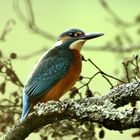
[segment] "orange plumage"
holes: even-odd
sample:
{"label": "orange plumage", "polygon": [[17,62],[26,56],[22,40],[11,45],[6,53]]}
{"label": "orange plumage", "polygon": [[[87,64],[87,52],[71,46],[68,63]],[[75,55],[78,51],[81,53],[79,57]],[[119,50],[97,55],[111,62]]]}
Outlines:
{"label": "orange plumage", "polygon": [[21,119],[20,121],[24,120],[33,107],[33,106],[39,102],[46,102],[50,100],[59,100],[62,95],[72,88],[78,79],[81,71],[81,58],[80,51],[82,47],[87,40],[101,36],[104,33],[99,33],[85,34],[82,30],[78,29],[71,29],[59,35],[55,45],[52,49],[48,50],[45,54],[40,60],[37,64],[35,68],[28,79],[23,91],[23,107]]}
{"label": "orange plumage", "polygon": [[82,67],[81,59],[81,55],[79,51],[74,49],[72,51],[74,55],[74,62],[71,66],[70,68],[66,74],[52,89],[43,96],[35,101],[34,104],[38,103],[39,102],[46,102],[50,100],[59,100],[61,96],[73,87],[76,82],[79,78],[81,71],[81,65]]}

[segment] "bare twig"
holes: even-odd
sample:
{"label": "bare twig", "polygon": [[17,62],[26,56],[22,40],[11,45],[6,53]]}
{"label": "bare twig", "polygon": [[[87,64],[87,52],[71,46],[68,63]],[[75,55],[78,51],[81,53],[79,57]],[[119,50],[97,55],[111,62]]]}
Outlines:
{"label": "bare twig", "polygon": [[112,18],[114,21],[114,23],[120,25],[124,27],[131,27],[135,25],[139,25],[135,22],[127,22],[122,19],[113,9],[113,7],[112,9],[110,5],[109,7],[109,4],[105,1],[107,0],[100,0],[100,2],[102,6],[106,11]]}
{"label": "bare twig", "polygon": [[[102,77],[106,76],[113,79],[118,81],[122,83],[126,83],[126,82],[117,78],[106,73],[99,68],[91,59],[87,59],[86,61],[89,61],[100,73],[101,74],[104,76]],[[105,77],[105,79],[106,79],[106,78]],[[107,81],[108,81],[108,80],[107,79]],[[110,82],[109,83],[110,85]],[[111,85],[112,85],[112,84],[111,83]]]}
{"label": "bare twig", "polygon": [[49,49],[46,47],[42,48],[41,50],[30,53],[22,56],[19,56],[18,59],[23,59],[24,60],[29,59],[43,53],[47,51]]}
{"label": "bare twig", "polygon": [[8,61],[0,61],[0,64],[7,69],[6,70],[5,72],[4,72],[0,70],[0,73],[4,73],[2,74],[6,73],[6,75],[4,75],[8,81],[7,75],[8,76],[9,76],[12,82],[14,82],[14,84],[19,85],[17,86],[23,87],[23,85],[21,81],[15,72],[12,68],[11,59],[6,60]]}
{"label": "bare twig", "polygon": [[140,50],[140,45],[129,45],[129,47],[125,46],[119,47],[121,46],[112,46],[114,45],[110,46],[106,45],[108,46],[87,46],[83,48],[84,50],[91,51],[91,50],[98,51],[105,51],[115,53],[126,53]]}
{"label": "bare twig", "polygon": [[19,0],[14,0],[14,8],[18,17],[21,21],[25,23],[25,24],[28,28],[29,29],[35,33],[43,37],[46,37],[44,38],[51,40],[49,41],[53,41],[57,38],[55,36],[50,33],[47,32],[40,28],[36,23],[33,10],[31,1],[29,0],[25,0],[26,9],[27,13],[27,18],[25,15],[21,10],[19,4]]}
{"label": "bare twig", "polygon": [[[131,54],[131,52],[140,50],[140,45],[131,45],[133,46],[126,47],[122,46],[124,47],[114,46],[85,46],[83,49],[83,50],[88,51],[105,51],[115,53],[126,53],[130,52]],[[45,46],[44,47],[37,51],[29,53],[30,54],[23,55],[18,57],[18,59],[24,59],[22,60],[29,59],[43,53],[49,49],[49,47]]]}
{"label": "bare twig", "polygon": [[134,79],[136,80],[139,79],[140,75],[140,71],[139,68],[140,70],[139,65],[139,57],[137,54],[136,56],[134,55],[133,57],[128,59],[123,62],[124,68],[125,68],[126,78],[128,82],[129,82]]}
{"label": "bare twig", "polygon": [[112,17],[114,25],[117,26],[121,33],[121,34],[128,43],[133,43],[133,39],[131,35],[130,36],[126,29],[129,27],[131,27],[135,25],[139,25],[137,22],[129,23],[125,21],[119,16],[118,15],[105,0],[100,0],[100,2],[102,6],[111,17]]}
{"label": "bare twig", "polygon": [[12,29],[12,27],[11,26],[16,24],[15,20],[11,19],[7,21],[5,25],[0,34],[0,39],[1,41],[5,41],[6,39],[6,37]]}

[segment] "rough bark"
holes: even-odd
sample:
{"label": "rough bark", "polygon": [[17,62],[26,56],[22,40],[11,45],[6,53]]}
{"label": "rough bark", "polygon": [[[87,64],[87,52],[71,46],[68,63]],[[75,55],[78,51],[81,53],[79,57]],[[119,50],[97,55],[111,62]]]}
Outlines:
{"label": "rough bark", "polygon": [[140,109],[132,107],[119,109],[121,108],[118,107],[121,107],[133,101],[139,101],[140,99],[140,81],[137,81],[126,84],[123,84],[114,88],[110,90],[110,92],[103,96],[87,98],[74,101],[64,101],[62,102],[50,101],[47,103],[40,103],[34,107],[36,111],[28,116],[26,120],[21,123],[16,123],[2,138],[2,140],[24,140],[31,133],[37,129],[49,124],[51,124],[61,120],[67,119],[72,120],[70,119],[75,119],[78,121],[89,121],[101,124],[105,127],[110,130],[118,130],[116,131],[126,130],[132,128],[140,128]]}

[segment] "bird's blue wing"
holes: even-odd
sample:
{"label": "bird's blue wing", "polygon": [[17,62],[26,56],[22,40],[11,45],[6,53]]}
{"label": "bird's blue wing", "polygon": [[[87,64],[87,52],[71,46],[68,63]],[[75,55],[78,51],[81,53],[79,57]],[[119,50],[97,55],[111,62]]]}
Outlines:
{"label": "bird's blue wing", "polygon": [[48,91],[61,79],[62,79],[69,69],[72,63],[72,61],[71,57],[65,57],[53,56],[55,57],[50,57],[41,61],[37,66],[36,68],[28,80],[26,85],[24,89],[24,91],[29,98],[32,99],[37,98],[41,96]]}

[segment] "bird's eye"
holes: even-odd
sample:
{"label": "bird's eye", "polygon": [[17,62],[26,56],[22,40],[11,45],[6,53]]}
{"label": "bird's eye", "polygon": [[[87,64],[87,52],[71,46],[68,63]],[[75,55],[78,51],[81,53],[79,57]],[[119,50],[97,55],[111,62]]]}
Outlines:
{"label": "bird's eye", "polygon": [[75,33],[71,32],[69,35],[70,37],[74,37],[75,35]]}
{"label": "bird's eye", "polygon": [[72,32],[68,35],[71,37],[77,37],[81,35],[83,34],[80,32],[76,32],[74,33]]}

